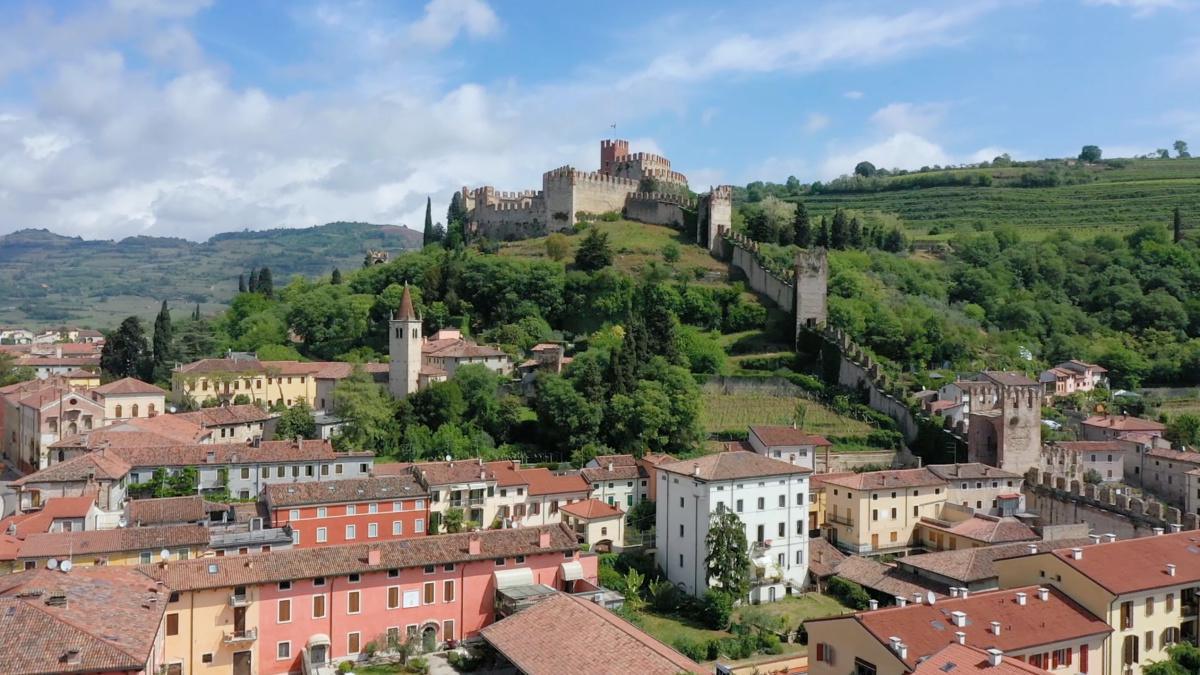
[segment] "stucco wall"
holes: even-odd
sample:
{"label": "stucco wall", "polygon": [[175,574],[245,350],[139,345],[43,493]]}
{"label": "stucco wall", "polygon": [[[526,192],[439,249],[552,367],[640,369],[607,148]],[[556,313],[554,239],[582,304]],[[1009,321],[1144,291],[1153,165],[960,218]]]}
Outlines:
{"label": "stucco wall", "polygon": [[732,265],[742,271],[747,279],[747,285],[754,291],[766,296],[779,307],[786,311],[794,311],[794,291],[791,285],[767,271],[754,257],[753,253],[741,246],[734,244],[732,255]]}

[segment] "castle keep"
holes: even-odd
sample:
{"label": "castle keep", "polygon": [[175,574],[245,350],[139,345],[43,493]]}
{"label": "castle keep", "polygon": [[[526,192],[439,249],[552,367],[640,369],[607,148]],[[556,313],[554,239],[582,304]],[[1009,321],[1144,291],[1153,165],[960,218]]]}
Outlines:
{"label": "castle keep", "polygon": [[731,188],[722,185],[695,199],[690,196],[686,175],[672,169],[670,160],[654,153],[630,153],[628,140],[603,140],[600,149],[600,170],[593,172],[578,170],[568,165],[543,173],[541,191],[502,192],[491,186],[461,189],[462,201],[468,212],[468,227],[473,232],[497,239],[511,239],[537,236],[570,228],[588,216],[614,211],[623,213],[627,219],[654,224],[680,226],[685,222],[684,211],[699,211],[697,241],[711,250],[720,232],[731,228]]}

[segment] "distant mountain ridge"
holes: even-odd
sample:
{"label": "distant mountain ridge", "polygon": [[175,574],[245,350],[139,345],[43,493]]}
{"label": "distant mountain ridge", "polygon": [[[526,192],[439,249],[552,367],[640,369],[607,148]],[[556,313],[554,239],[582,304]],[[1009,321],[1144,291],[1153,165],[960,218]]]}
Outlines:
{"label": "distant mountain ridge", "polygon": [[130,313],[151,318],[164,298],[182,315],[201,303],[202,311],[215,311],[236,292],[238,275],[259,267],[270,267],[277,286],[285,284],[293,275],[314,276],[327,275],[336,267],[346,271],[360,267],[367,250],[378,249],[394,254],[421,246],[421,233],[403,226],[347,222],[338,222],[305,228],[284,228],[220,233],[201,243],[173,237],[131,236],[118,241],[85,239],[60,235],[43,229],[27,229],[0,236],[0,324],[36,325],[67,322],[102,327],[113,326]]}

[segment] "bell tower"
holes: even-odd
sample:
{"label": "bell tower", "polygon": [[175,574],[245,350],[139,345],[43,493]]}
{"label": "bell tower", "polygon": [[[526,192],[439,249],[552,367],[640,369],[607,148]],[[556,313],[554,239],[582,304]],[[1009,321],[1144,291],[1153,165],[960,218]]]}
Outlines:
{"label": "bell tower", "polygon": [[403,398],[418,390],[418,377],[422,364],[421,348],[423,343],[421,321],[414,309],[410,289],[406,283],[399,308],[393,315],[389,322],[389,391],[394,397]]}

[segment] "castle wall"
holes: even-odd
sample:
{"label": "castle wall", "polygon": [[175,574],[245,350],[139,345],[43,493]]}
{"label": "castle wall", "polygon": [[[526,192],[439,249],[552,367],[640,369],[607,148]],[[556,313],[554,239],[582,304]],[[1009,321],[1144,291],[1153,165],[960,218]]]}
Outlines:
{"label": "castle wall", "polygon": [[797,283],[796,312],[797,331],[803,326],[821,326],[827,322],[827,299],[828,265],[827,252],[823,249],[799,250],[796,255],[796,279]]}
{"label": "castle wall", "polygon": [[1022,489],[1028,511],[1038,514],[1038,525],[1047,526],[1087,523],[1093,534],[1115,534],[1122,539],[1155,535],[1155,527],[1168,531],[1175,527],[1190,530],[1197,529],[1200,519],[1196,514],[1182,512],[1177,508],[1165,506],[1158,502],[1116,493],[1113,488],[1106,486],[1085,485],[1076,480],[1069,480],[1063,476],[1033,469],[1028,472]]}
{"label": "castle wall", "polygon": [[684,213],[684,208],[694,208],[694,200],[667,193],[650,192],[646,193],[631,193],[627,199],[624,212],[627,219],[645,223],[680,227],[685,222]]}
{"label": "castle wall", "polygon": [[618,212],[623,211],[628,194],[637,190],[638,185],[637,181],[597,173],[575,172],[573,176],[573,204],[575,220],[579,220],[578,213],[597,214],[613,211]]}
{"label": "castle wall", "polygon": [[769,271],[759,263],[752,250],[735,243],[733,247],[732,264],[746,274],[748,287],[754,291],[766,296],[779,307],[786,311],[792,308],[794,300],[794,289],[790,283]]}

